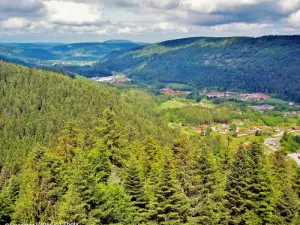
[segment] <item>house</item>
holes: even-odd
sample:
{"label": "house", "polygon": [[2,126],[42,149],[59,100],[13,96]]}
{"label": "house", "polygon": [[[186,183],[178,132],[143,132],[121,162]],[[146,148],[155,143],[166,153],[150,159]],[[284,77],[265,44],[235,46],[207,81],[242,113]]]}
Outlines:
{"label": "house", "polygon": [[220,132],[218,133],[223,134],[228,134],[229,132],[229,130],[225,128],[222,129],[218,131]]}
{"label": "house", "polygon": [[161,88],[162,93],[166,95],[181,95],[185,94],[187,95],[191,94],[191,92],[179,90],[175,90],[175,91],[171,89],[167,88],[163,88],[162,90]]}
{"label": "house", "polygon": [[295,126],[291,128],[294,130],[300,130],[300,126]]}
{"label": "house", "polygon": [[242,101],[250,101],[248,100],[252,101],[250,100],[255,101],[263,101],[269,98],[270,96],[266,94],[262,93],[244,93],[246,94],[241,94],[240,96]]}
{"label": "house", "polygon": [[272,110],[276,107],[269,105],[256,105],[258,106],[254,105],[256,106],[250,106],[250,108],[254,109],[252,110],[261,111]]}
{"label": "house", "polygon": [[199,125],[196,129],[198,133],[205,133],[207,131],[208,127],[209,126]]}
{"label": "house", "polygon": [[254,132],[259,131],[260,131],[266,128],[265,126],[251,126],[249,129],[249,130]]}
{"label": "house", "polygon": [[289,102],[289,106],[295,106],[295,103],[293,102]]}
{"label": "house", "polygon": [[205,95],[210,98],[215,97],[219,98],[227,96],[226,95],[226,93],[222,92],[212,91],[214,92],[210,92]]}
{"label": "house", "polygon": [[234,120],[232,123],[236,125],[243,126],[245,124],[244,121],[240,120]]}
{"label": "house", "polygon": [[238,132],[237,135],[237,137],[247,136],[249,134],[245,132]]}
{"label": "house", "polygon": [[234,112],[239,115],[243,115],[244,114],[241,110],[238,110]]}
{"label": "house", "polygon": [[171,89],[167,88],[163,88],[162,90],[163,94],[174,94],[174,91]]}

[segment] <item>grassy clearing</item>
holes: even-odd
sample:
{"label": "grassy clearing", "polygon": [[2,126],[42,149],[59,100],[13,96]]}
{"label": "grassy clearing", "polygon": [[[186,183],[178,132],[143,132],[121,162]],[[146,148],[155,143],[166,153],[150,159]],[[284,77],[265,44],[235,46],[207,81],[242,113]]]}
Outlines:
{"label": "grassy clearing", "polygon": [[170,123],[169,122],[169,127],[173,129],[179,128],[180,129],[182,134],[190,136],[195,136],[200,134],[197,131],[187,127],[182,127],[176,124]]}
{"label": "grassy clearing", "polygon": [[174,99],[170,100],[169,100],[161,104],[158,108],[158,109],[162,110],[166,109],[170,109],[179,108],[187,105],[187,103],[181,102]]}
{"label": "grassy clearing", "polygon": [[186,90],[192,88],[188,85],[179,83],[169,83],[165,86],[168,88],[175,90]]}
{"label": "grassy clearing", "polygon": [[272,98],[270,98],[266,100],[265,99],[264,103],[272,105],[288,105],[288,102],[280,99]]}
{"label": "grassy clearing", "polygon": [[240,144],[247,142],[251,142],[256,141],[262,142],[264,138],[253,135],[249,135],[247,136],[240,137],[234,138],[232,138],[232,140],[230,144],[230,148],[233,150],[239,149],[237,148],[241,145]]}

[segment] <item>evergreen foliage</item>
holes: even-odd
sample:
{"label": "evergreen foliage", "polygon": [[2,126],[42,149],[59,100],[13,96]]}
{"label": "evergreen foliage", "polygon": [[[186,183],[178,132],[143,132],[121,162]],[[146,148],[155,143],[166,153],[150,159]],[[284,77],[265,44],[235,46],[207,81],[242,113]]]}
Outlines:
{"label": "evergreen foliage", "polygon": [[74,222],[85,225],[108,224],[132,225],[136,224],[167,225],[188,224],[299,224],[299,185],[300,169],[295,167],[287,160],[284,151],[266,155],[259,143],[245,143],[235,152],[231,152],[228,147],[229,141],[213,135],[190,137],[183,136],[175,130],[170,129],[153,109],[156,103],[152,97],[139,90],[120,90],[93,82],[80,77],[73,79],[62,75],[0,62],[0,116],[0,224],[10,223],[55,223]]}

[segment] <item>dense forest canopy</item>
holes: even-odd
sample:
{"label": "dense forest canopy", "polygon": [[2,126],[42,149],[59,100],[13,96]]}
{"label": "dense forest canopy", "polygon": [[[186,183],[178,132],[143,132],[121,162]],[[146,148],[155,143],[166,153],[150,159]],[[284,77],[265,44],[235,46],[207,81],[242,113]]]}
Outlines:
{"label": "dense forest canopy", "polygon": [[[187,225],[208,224],[300,224],[300,198],[300,169],[288,160],[282,150],[267,155],[259,142],[245,142],[233,151],[228,147],[231,140],[218,135],[187,137],[178,130],[170,129],[154,108],[157,103],[155,98],[140,90],[132,89],[118,89],[114,87],[97,83],[81,77],[73,78],[52,72],[28,68],[0,61],[0,224],[11,223],[40,223],[45,222],[62,224],[66,222],[90,225],[103,224],[150,224]],[[216,112],[208,121],[220,119]],[[195,118],[195,114],[190,114],[190,120]],[[203,114],[211,111],[202,109]]]}
{"label": "dense forest canopy", "polygon": [[300,102],[300,36],[266,36],[258,38],[243,37],[221,38],[205,38],[207,37],[172,40],[146,46],[131,50],[127,50],[110,53],[96,65],[91,71],[97,70],[106,70],[123,72],[136,80],[140,83],[147,83],[158,86],[162,83],[176,83],[187,84],[199,88],[216,87],[222,90],[245,90],[253,92],[263,92],[276,94],[277,97],[296,101]]}

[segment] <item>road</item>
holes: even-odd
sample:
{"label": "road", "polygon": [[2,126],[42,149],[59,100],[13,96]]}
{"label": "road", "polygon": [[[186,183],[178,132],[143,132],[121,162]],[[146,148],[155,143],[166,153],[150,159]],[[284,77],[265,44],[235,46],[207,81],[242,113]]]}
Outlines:
{"label": "road", "polygon": [[296,153],[290,153],[292,154],[288,154],[288,158],[289,157],[295,161],[296,161],[297,164],[300,165],[300,159],[298,157],[300,156]]}
{"label": "road", "polygon": [[269,149],[273,151],[277,151],[280,146],[280,140],[284,133],[283,131],[281,132],[276,134],[270,137],[265,139],[264,144]]}
{"label": "road", "polygon": [[[280,148],[281,144],[280,140],[284,133],[283,131],[280,132],[270,137],[265,139],[264,144],[268,149],[272,151],[276,151]],[[300,164],[300,159],[299,159],[297,154],[295,153],[290,153],[292,154],[288,154],[287,156],[294,160],[299,166]],[[300,131],[294,130],[289,130],[288,133],[293,133],[298,132]]]}

